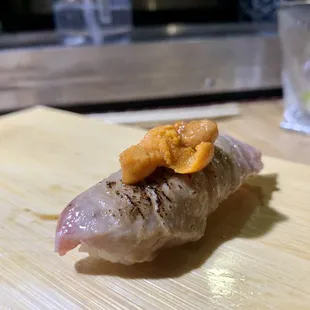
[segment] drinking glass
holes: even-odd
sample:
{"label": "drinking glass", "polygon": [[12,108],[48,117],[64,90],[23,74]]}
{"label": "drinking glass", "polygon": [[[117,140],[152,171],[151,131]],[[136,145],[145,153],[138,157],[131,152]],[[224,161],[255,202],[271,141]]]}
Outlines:
{"label": "drinking glass", "polygon": [[54,0],[53,6],[56,29],[65,45],[98,44],[109,42],[113,42],[120,43],[129,41],[132,28],[132,11],[131,0]]}
{"label": "drinking glass", "polygon": [[278,15],[279,34],[281,43],[283,64],[282,71],[282,81],[284,96],[284,114],[281,126],[283,128],[310,134],[310,1],[282,1],[279,6]]}

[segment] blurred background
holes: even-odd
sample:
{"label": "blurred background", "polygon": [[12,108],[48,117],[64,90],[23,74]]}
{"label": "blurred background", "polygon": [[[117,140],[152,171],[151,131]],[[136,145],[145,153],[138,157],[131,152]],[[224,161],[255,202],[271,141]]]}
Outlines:
{"label": "blurred background", "polygon": [[282,96],[281,75],[281,56],[277,26],[277,0],[74,0],[1,0],[0,5],[0,113],[40,104],[54,106],[77,111],[111,111],[180,105],[205,104],[236,100],[250,100],[263,98],[278,97]]}
{"label": "blurred background", "polygon": [[[133,0],[132,4],[133,22],[134,26],[141,26],[166,25],[170,23],[202,24],[223,23],[261,22],[275,22],[276,18],[276,6],[279,0]],[[0,6],[0,16],[3,32],[22,32],[29,31],[50,30],[55,29],[53,13],[53,0],[2,0]]]}

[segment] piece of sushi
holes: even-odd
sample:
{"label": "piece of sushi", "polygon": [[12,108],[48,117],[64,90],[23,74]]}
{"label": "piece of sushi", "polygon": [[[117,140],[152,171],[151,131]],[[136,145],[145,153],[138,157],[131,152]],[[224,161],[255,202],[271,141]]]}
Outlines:
{"label": "piece of sushi", "polygon": [[191,174],[178,174],[167,168],[159,168],[151,175],[141,182],[135,185],[126,185],[121,181],[122,173],[118,171],[89,189],[72,200],[62,213],[59,219],[56,235],[55,250],[62,256],[81,244],[81,251],[86,251],[91,256],[109,261],[128,265],[153,260],[162,248],[171,247],[198,240],[204,235],[208,215],[214,211],[224,199],[239,188],[247,177],[259,173],[263,166],[261,159],[261,153],[256,149],[229,136],[220,135],[215,143],[214,157],[209,165],[201,171]]}

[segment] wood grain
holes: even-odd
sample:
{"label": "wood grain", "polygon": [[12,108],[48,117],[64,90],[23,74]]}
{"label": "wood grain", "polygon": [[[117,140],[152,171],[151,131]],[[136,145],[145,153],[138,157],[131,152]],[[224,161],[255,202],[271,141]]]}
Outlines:
{"label": "wood grain", "polygon": [[44,108],[38,108],[0,118],[0,309],[197,309],[309,309],[310,298],[309,279],[310,270],[309,207],[310,194],[308,188],[310,180],[310,167],[264,156],[265,169],[260,176],[251,180],[232,196],[209,218],[205,237],[195,243],[166,251],[155,262],[127,267],[94,261],[75,250],[64,257],[58,257],[53,251],[54,235],[56,223],[52,218],[77,194],[118,168],[117,154],[124,148],[140,139],[144,130],[104,124],[97,120],[91,120],[72,114]]}

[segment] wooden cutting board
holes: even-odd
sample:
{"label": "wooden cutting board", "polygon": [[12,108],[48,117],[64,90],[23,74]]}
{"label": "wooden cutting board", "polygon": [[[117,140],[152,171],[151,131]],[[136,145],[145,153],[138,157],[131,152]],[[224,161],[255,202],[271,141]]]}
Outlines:
{"label": "wooden cutting board", "polygon": [[189,309],[310,309],[310,167],[264,156],[265,169],[260,176],[251,180],[229,199],[209,218],[205,237],[200,241],[167,251],[153,262],[129,267],[91,260],[76,250],[61,258],[53,252],[54,236],[56,224],[55,218],[72,198],[118,168],[118,153],[129,145],[137,142],[144,134],[143,130],[113,125],[107,125],[100,121],[86,119],[81,116],[46,108],[36,108],[0,118],[0,309]]}

